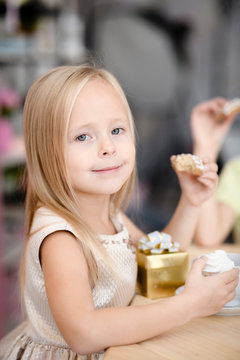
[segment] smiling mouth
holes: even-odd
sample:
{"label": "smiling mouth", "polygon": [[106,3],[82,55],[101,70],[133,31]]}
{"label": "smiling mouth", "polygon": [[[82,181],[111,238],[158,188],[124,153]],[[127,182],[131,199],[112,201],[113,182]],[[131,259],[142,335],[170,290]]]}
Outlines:
{"label": "smiling mouth", "polygon": [[92,170],[92,172],[97,173],[109,173],[118,171],[122,166],[121,164],[120,166],[116,166],[108,167],[105,168]]}

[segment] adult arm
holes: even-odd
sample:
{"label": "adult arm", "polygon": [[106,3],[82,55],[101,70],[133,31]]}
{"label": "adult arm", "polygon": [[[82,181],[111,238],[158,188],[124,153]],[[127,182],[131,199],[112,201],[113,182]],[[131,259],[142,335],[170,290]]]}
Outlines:
{"label": "adult arm", "polygon": [[232,116],[226,117],[223,121],[219,121],[218,115],[226,101],[226,99],[220,98],[215,98],[208,101],[201,103],[194,108],[191,115],[191,129],[193,145],[193,154],[197,155],[201,157],[209,157],[212,161],[216,161],[221,147],[224,140],[236,116]]}
{"label": "adult arm", "polygon": [[225,240],[229,234],[233,226],[235,219],[235,214],[233,208],[227,204],[219,202],[214,198],[212,198],[202,205],[201,212],[200,212],[195,231],[194,238],[194,242],[198,245],[206,247],[209,247],[221,244]]}
{"label": "adult arm", "polygon": [[240,156],[226,163],[221,173],[216,196],[213,197],[203,204],[201,210],[197,224],[194,238],[197,244],[205,246],[210,246],[222,243],[228,235],[233,227],[235,221],[240,212],[240,206],[238,196],[240,189],[239,181],[240,175]]}

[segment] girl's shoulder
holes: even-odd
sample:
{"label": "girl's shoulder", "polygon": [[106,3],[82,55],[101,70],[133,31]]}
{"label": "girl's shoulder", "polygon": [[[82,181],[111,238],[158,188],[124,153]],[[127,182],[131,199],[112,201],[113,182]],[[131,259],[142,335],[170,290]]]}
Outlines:
{"label": "girl's shoulder", "polygon": [[141,237],[145,236],[145,233],[139,228],[135,224],[124,212],[120,211],[116,214],[116,216],[118,221],[122,224],[123,224],[123,227],[127,229],[128,232],[130,237],[135,245],[136,247],[138,242]]}
{"label": "girl's shoulder", "polygon": [[41,207],[37,209],[34,215],[32,226],[32,231],[37,231],[38,228],[40,228],[51,225],[56,224],[65,223],[66,225],[66,220],[62,217],[57,214],[51,210],[45,207]]}
{"label": "girl's shoulder", "polygon": [[51,210],[45,207],[41,207],[37,209],[34,215],[33,221],[30,234],[30,243],[35,244],[35,246],[39,247],[44,239],[49,235],[54,232],[59,231],[67,231],[71,232],[76,237],[75,231],[67,220],[62,217]]}

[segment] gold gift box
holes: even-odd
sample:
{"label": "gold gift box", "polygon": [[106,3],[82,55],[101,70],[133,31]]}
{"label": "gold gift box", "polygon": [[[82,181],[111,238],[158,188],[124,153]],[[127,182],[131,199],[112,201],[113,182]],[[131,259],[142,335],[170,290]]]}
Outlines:
{"label": "gold gift box", "polygon": [[167,253],[150,255],[146,255],[139,251],[137,251],[138,273],[138,284],[142,295],[152,299],[160,298],[164,297],[173,296],[175,292],[176,288],[184,284],[185,282],[188,270],[188,252],[179,251],[174,253]]}

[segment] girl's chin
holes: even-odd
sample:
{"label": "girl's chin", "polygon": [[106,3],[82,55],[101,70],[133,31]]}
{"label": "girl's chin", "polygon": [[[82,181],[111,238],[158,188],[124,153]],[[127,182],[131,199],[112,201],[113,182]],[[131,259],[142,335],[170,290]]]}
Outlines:
{"label": "girl's chin", "polygon": [[116,194],[120,189],[121,191],[122,186],[121,184],[121,186],[109,187],[106,188],[102,187],[98,189],[89,189],[83,190],[75,189],[76,194],[79,196],[83,195],[86,196],[86,195],[93,196],[110,196]]}

